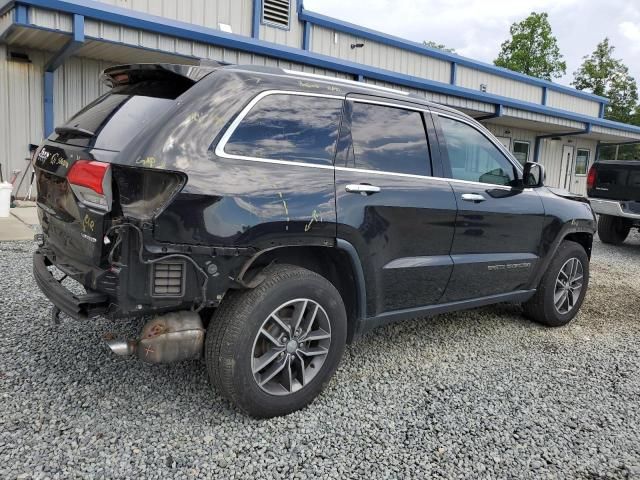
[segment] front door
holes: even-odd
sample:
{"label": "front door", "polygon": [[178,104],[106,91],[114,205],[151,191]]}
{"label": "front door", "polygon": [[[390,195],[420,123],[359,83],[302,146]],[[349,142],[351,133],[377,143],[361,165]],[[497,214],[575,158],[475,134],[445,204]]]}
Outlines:
{"label": "front door", "polygon": [[430,147],[426,131],[434,129],[430,117],[414,107],[397,104],[390,105],[388,99],[381,105],[373,97],[348,97],[346,104],[335,167],[338,237],[347,240],[356,248],[364,270],[367,299],[367,315],[371,317],[387,312],[434,304],[442,297],[452,270],[452,262],[449,255],[456,212],[456,200],[448,181],[431,177],[434,152]]}
{"label": "front door", "polygon": [[485,129],[464,119],[439,113],[434,119],[439,124],[438,135],[445,165],[456,199],[458,208],[451,254],[454,267],[451,278],[441,302],[446,303],[503,294],[526,289],[534,273],[538,257],[544,218],[544,209],[540,197],[534,190],[521,188],[517,180],[519,173],[515,165],[491,138]]}
{"label": "front door", "polygon": [[561,189],[571,190],[572,175],[574,163],[574,147],[569,145],[564,145],[562,151],[562,155],[560,169],[560,174],[558,184]]}

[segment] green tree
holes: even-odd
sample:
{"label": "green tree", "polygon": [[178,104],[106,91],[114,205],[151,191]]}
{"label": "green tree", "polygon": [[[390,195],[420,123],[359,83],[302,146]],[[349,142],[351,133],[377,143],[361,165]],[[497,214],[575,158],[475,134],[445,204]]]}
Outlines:
{"label": "green tree", "polygon": [[595,94],[609,98],[610,102],[605,111],[605,118],[627,123],[640,124],[640,114],[637,109],[638,99],[638,92],[637,85],[634,79],[629,73],[628,68],[620,59],[616,59],[613,55],[615,47],[609,44],[610,39],[606,38],[598,44],[594,52],[590,55],[583,57],[583,62],[579,69],[575,72],[572,84],[576,89],[589,91]]}
{"label": "green tree", "polygon": [[563,56],[560,53],[556,37],[553,36],[547,13],[537,13],[533,12],[525,19],[512,25],[510,29],[511,38],[502,43],[498,58],[493,61],[495,65],[536,77],[548,80],[560,77],[566,73],[566,62],[562,60]]}
{"label": "green tree", "polygon": [[445,45],[432,41],[423,41],[423,45],[432,48],[444,51],[450,53],[456,53],[455,49],[453,48],[446,47]]}

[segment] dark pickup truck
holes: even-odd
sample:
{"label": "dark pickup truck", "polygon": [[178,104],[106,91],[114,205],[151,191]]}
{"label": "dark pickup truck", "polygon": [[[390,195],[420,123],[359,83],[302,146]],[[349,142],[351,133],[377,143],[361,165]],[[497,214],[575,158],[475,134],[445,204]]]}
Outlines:
{"label": "dark pickup truck", "polygon": [[590,169],[587,180],[587,191],[593,210],[599,215],[598,228],[599,237],[604,243],[615,244],[621,244],[626,240],[632,228],[640,228],[640,161],[597,161]]}

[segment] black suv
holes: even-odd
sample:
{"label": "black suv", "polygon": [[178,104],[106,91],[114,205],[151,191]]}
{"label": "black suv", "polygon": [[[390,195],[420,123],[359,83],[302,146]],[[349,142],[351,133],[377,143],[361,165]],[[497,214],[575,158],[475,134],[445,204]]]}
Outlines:
{"label": "black suv", "polygon": [[[550,327],[564,325],[577,314],[586,292],[595,219],[587,199],[543,187],[544,171],[538,163],[521,166],[487,130],[465,114],[402,92],[350,81],[264,67],[194,67],[156,64],[107,68],[102,78],[113,88],[57,129],[33,155],[37,174],[39,216],[43,231],[33,260],[36,283],[54,304],[54,316],[61,311],[75,318],[148,316],[139,339],[107,342],[115,353],[136,355],[149,362],[170,362],[204,355],[211,381],[219,391],[250,415],[266,417],[289,413],[308,404],[332,377],[347,343],[372,328],[395,321],[503,302],[522,303],[527,316]],[[82,284],[85,294],[67,286],[66,276]]]}

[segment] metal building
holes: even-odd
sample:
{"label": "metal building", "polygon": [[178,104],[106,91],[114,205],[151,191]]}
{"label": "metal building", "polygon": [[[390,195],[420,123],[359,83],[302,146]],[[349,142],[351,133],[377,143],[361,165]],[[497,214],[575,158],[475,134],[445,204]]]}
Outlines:
{"label": "metal building", "polygon": [[547,183],[584,194],[588,166],[596,157],[599,144],[640,141],[640,127],[602,119],[607,99],[398,38],[306,10],[300,0],[0,0],[0,159],[4,172],[25,168],[29,143],[37,144],[64,120],[106,90],[97,79],[101,70],[113,64],[143,62],[199,63],[203,58],[226,63],[269,65],[373,83],[419,94],[433,101],[458,108],[482,121],[521,161],[538,160],[547,167]]}

